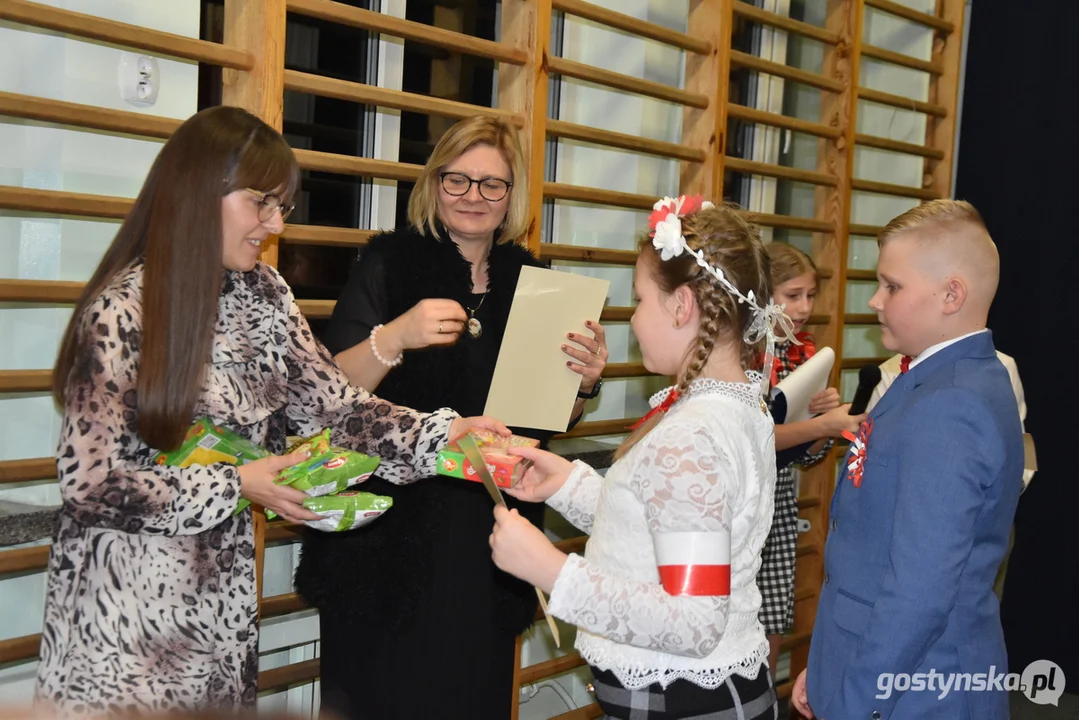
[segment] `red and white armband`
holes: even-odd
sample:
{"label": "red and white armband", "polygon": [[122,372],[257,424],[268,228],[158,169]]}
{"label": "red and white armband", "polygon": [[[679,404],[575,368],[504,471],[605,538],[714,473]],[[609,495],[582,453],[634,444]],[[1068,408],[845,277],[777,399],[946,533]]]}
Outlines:
{"label": "red and white armband", "polygon": [[731,580],[730,567],[730,531],[670,532],[652,534],[660,579],[666,592],[673,596],[729,596]]}

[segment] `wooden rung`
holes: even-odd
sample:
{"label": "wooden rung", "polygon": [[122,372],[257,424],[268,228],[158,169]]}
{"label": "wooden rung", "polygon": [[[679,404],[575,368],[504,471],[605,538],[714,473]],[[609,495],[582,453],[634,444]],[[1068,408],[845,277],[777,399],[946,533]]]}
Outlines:
{"label": "wooden rung", "polygon": [[655,374],[646,369],[642,363],[608,363],[604,369],[603,374],[603,378],[621,378],[650,376]]}
{"label": "wooden rung", "polygon": [[801,588],[796,588],[794,595],[795,602],[803,601],[813,597],[817,594],[810,588],[803,587]]}
{"label": "wooden rung", "polygon": [[781,641],[781,650],[788,651],[806,644],[811,640],[812,630],[807,630],[785,636]]}
{"label": "wooden rung", "polygon": [[294,685],[307,683],[317,679],[320,675],[320,661],[317,657],[310,660],[303,661],[272,669],[260,671],[258,675],[258,692],[280,689]]}
{"label": "wooden rung", "polygon": [[366,244],[377,231],[325,226],[301,225],[286,225],[281,237],[289,244],[296,245],[312,245],[346,247],[359,247]]}
{"label": "wooden rung", "polygon": [[904,54],[895,52],[875,46],[862,43],[861,50],[862,56],[916,70],[928,73],[935,76],[943,75],[944,70],[940,61],[927,61]]}
{"label": "wooden rung", "polygon": [[872,313],[852,313],[844,315],[844,323],[848,325],[877,325],[879,322],[877,315]]}
{"label": "wooden rung", "polygon": [[519,676],[519,685],[523,686],[531,684],[543,679],[557,675],[587,664],[577,651],[572,653],[526,667],[521,668]]}
{"label": "wooden rung", "polygon": [[272,521],[267,523],[265,533],[265,540],[268,544],[270,542],[293,541],[300,539],[303,527],[301,524],[281,520],[279,521]]}
{"label": "wooden rung", "polygon": [[872,357],[868,358],[843,358],[841,361],[841,369],[847,370],[850,369],[859,369],[862,367],[872,365],[880,365],[890,359],[886,357]]}
{"label": "wooden rung", "polygon": [[867,281],[871,281],[875,282],[877,279],[876,270],[860,269],[848,269],[846,273],[846,280]]}
{"label": "wooden rung", "polygon": [[247,52],[236,48],[85,14],[25,0],[4,0],[0,5],[0,19],[40,28],[66,33],[74,36],[186,59],[244,71],[254,68],[254,58]]}
{"label": "wooden rung", "polygon": [[58,304],[71,304],[76,303],[82,292],[86,283],[71,281],[54,281],[7,279],[0,279],[0,302],[20,302]]}
{"label": "wooden rung", "polygon": [[579,554],[583,552],[588,540],[588,536],[580,536],[555,542],[555,547],[566,554],[575,553]]}
{"label": "wooden rung", "polygon": [[292,592],[261,599],[260,607],[260,619],[264,619],[289,614],[309,607],[298,593]]}
{"label": "wooden rung", "polygon": [[548,63],[549,73],[561,75],[595,83],[627,92],[635,93],[695,108],[706,109],[710,102],[707,95],[689,92],[660,83],[606,70],[589,65],[557,57],[551,57]]}
{"label": "wooden rung", "polygon": [[308,170],[369,177],[384,178],[402,181],[414,181],[421,173],[423,166],[414,164],[299,149],[293,150],[301,168]]}
{"label": "wooden rung", "polygon": [[47,568],[50,545],[39,546],[0,551],[0,575],[5,574],[39,570]]}
{"label": "wooden rung", "polygon": [[38,370],[0,370],[0,393],[37,392],[46,392],[51,390],[52,378],[52,371],[48,369]]}
{"label": "wooden rung", "polygon": [[628,322],[631,318],[635,310],[634,307],[607,306],[601,313],[600,321],[604,323],[611,322]]}
{"label": "wooden rung", "polygon": [[56,462],[55,457],[25,459],[0,461],[0,484],[56,479],[57,475]]}
{"label": "wooden rung", "polygon": [[851,224],[848,229],[849,234],[853,235],[871,237],[877,237],[884,228],[884,226],[869,225],[861,224]]}
{"label": "wooden rung", "polygon": [[41,638],[41,633],[8,639],[0,640],[0,665],[34,659],[39,655]]}
{"label": "wooden rung", "polygon": [[568,200],[636,209],[651,210],[657,199],[649,195],[634,194],[573,185],[564,183],[544,182],[543,187],[544,196],[550,198],[558,200]]}
{"label": "wooden rung", "polygon": [[892,0],[865,0],[865,5],[932,28],[941,32],[952,34],[956,28],[953,23],[940,17],[915,10]]}
{"label": "wooden rung", "polygon": [[824,314],[814,314],[809,317],[807,324],[812,325],[821,325],[828,324],[831,320],[831,316]]}
{"label": "wooden rung", "polygon": [[551,5],[552,9],[557,10],[642,37],[651,39],[699,54],[706,55],[712,53],[712,45],[707,41],[643,20],[580,0],[552,0]]}
{"label": "wooden rung", "polygon": [[625,265],[635,266],[639,253],[635,251],[611,249],[550,243],[541,243],[540,248],[540,258],[544,260],[567,260],[608,264]]}
{"label": "wooden rung", "polygon": [[555,439],[564,439],[608,435],[615,435],[627,433],[630,426],[637,422],[638,417],[596,421],[587,421],[578,423],[575,427],[564,433],[555,436]]}
{"label": "wooden rung", "polygon": [[756,109],[733,103],[729,103],[727,107],[728,119],[733,118],[749,122],[758,123],[774,127],[782,128],[830,139],[838,139],[842,134],[840,128]]}
{"label": "wooden rung", "polygon": [[790,697],[793,689],[793,680],[790,680],[776,686],[776,691],[777,699],[785,699]]}
{"label": "wooden rung", "polygon": [[297,303],[304,316],[310,319],[328,319],[332,314],[336,301],[332,300],[309,300],[297,299]]}
{"label": "wooden rung", "polygon": [[938,197],[937,192],[931,188],[921,188],[866,180],[854,178],[850,184],[852,190],[904,197],[910,197],[925,200],[932,200]]}
{"label": "wooden rung", "polygon": [[4,92],[0,92],[0,115],[4,115],[95,130],[162,138],[168,138],[182,122],[176,119],[62,101]]}
{"label": "wooden rung", "polygon": [[526,50],[444,29],[328,0],[287,0],[287,11],[365,30],[389,35],[458,53],[487,58],[516,65],[524,65],[529,58]]}
{"label": "wooden rung", "polygon": [[780,63],[768,60],[739,51],[732,50],[730,54],[730,61],[733,66],[738,66],[805,84],[806,85],[835,93],[841,93],[845,85],[840,81],[818,74]]}
{"label": "wooden rung", "polygon": [[604,711],[598,703],[592,703],[592,704],[571,710],[551,717],[551,720],[592,720],[604,716]]}
{"label": "wooden rung", "polygon": [[546,134],[556,137],[587,142],[643,153],[693,162],[703,162],[706,158],[704,151],[690,146],[634,136],[552,119],[547,119]]}
{"label": "wooden rung", "polygon": [[769,227],[827,233],[834,232],[834,225],[829,221],[782,215],[755,213],[748,213],[751,220],[756,224]]}
{"label": "wooden rung", "polygon": [[0,208],[63,215],[121,219],[125,217],[133,204],[133,200],[126,198],[49,190],[33,189],[4,185],[0,185]]}
{"label": "wooden rung", "polygon": [[394,90],[292,70],[284,70],[284,86],[286,90],[366,104],[451,118],[458,120],[478,115],[500,119],[519,127],[525,123],[521,115],[505,111],[417,94]]}
{"label": "wooden rung", "polygon": [[877,136],[862,134],[857,134],[854,139],[857,145],[919,156],[936,160],[942,160],[945,156],[944,151],[939,149],[916,144],[903,142]]}
{"label": "wooden rung", "polygon": [[796,501],[799,510],[812,508],[820,505],[821,501],[820,497],[799,497]]}
{"label": "wooden rung", "polygon": [[764,10],[741,0],[736,0],[733,4],[733,14],[747,20],[801,35],[829,45],[837,45],[839,41],[838,34],[817,26]]}
{"label": "wooden rung", "polygon": [[811,542],[799,543],[796,548],[796,556],[799,557],[809,555],[815,555],[820,553],[820,548]]}
{"label": "wooden rung", "polygon": [[734,172],[740,172],[820,185],[835,187],[838,183],[837,178],[829,174],[766,163],[747,160],[729,156],[724,159],[724,169]]}
{"label": "wooden rung", "polygon": [[864,100],[912,111],[920,112],[937,117],[943,118],[948,116],[948,109],[943,106],[918,100],[904,96],[887,93],[862,87],[858,87],[858,97]]}

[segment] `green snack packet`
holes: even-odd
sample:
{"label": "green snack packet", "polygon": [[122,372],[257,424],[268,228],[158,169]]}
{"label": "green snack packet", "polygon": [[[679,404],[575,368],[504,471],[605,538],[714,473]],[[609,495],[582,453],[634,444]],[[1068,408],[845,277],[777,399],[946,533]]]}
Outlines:
{"label": "green snack packet", "polygon": [[308,498],[303,503],[304,507],[324,517],[316,521],[305,521],[306,526],[325,532],[338,532],[350,530],[366,525],[375,520],[391,507],[393,503],[392,498],[366,492],[346,490],[337,494]]}
{"label": "green snack packet", "polygon": [[[369,478],[381,462],[378,458],[330,445],[330,429],[296,443],[288,452],[305,449],[312,454],[308,459],[282,471],[277,482],[301,490],[311,498],[339,493]],[[272,519],[277,514],[267,509],[267,518]]]}
{"label": "green snack packet", "polygon": [[[224,463],[239,466],[269,456],[269,452],[255,443],[226,428],[215,425],[209,418],[203,417],[195,421],[187,433],[179,448],[169,452],[160,452],[153,458],[156,464],[183,468],[195,465],[208,465],[216,463]],[[251,503],[247,499],[241,498],[234,513],[239,513]]]}

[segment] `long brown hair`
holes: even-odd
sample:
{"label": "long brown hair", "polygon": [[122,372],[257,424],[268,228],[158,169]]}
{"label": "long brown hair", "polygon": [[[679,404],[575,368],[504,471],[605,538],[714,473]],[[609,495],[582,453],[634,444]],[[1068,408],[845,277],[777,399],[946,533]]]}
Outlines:
{"label": "long brown hair", "polygon": [[772,242],[765,246],[770,262],[770,276],[772,289],[774,290],[784,283],[808,273],[813,273],[816,284],[820,282],[819,272],[812,258],[799,249],[787,243],[781,242]]}
{"label": "long brown hair", "polygon": [[528,178],[518,132],[508,124],[498,119],[481,116],[474,116],[460,121],[447,130],[439,140],[416,182],[408,203],[408,222],[418,232],[438,236],[437,220],[438,196],[441,181],[438,174],[444,167],[466,152],[477,146],[486,145],[498,150],[509,167],[512,175],[510,179],[514,184],[510,191],[506,217],[496,233],[495,242],[502,243],[517,241],[528,231],[529,194]]}
{"label": "long brown hair", "polygon": [[288,203],[299,189],[300,173],[294,154],[277,131],[241,108],[222,106],[201,111],[181,124],[161,149],[132,208],[81,295],[62,340],[53,381],[53,397],[63,406],[71,370],[82,347],[82,329],[87,311],[117,274],[138,260],[143,262],[142,319],[137,385],[138,432],[149,446],[167,451],[179,445],[193,419],[211,349],[223,277],[222,258],[222,197],[245,188],[277,193]]}
{"label": "long brown hair", "polygon": [[[686,253],[664,261],[647,236],[640,243],[642,265],[656,281],[661,292],[668,295],[684,285],[690,290],[700,308],[700,326],[698,335],[688,350],[685,365],[677,379],[676,390],[682,394],[703,370],[717,342],[740,342],[743,366],[748,368],[762,348],[742,342],[743,335],[754,319],[752,308],[742,303],[697,263],[694,257]],[[705,260],[722,270],[728,280],[745,296],[751,290],[759,303],[767,303],[771,295],[769,261],[757,229],[735,205],[723,204],[682,217],[682,233],[691,249],[703,251]],[[615,458],[621,457],[659,422],[662,416],[655,415],[629,435],[615,453]]]}

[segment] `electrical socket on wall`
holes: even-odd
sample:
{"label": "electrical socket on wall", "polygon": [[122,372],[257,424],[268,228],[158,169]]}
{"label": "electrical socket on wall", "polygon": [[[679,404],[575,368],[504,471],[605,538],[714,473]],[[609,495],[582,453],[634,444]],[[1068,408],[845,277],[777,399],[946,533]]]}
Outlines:
{"label": "electrical socket on wall", "polygon": [[135,106],[144,107],[152,106],[156,102],[160,88],[160,72],[157,59],[146,55],[126,51],[121,53],[121,57],[118,72],[118,79],[121,96],[125,101]]}

